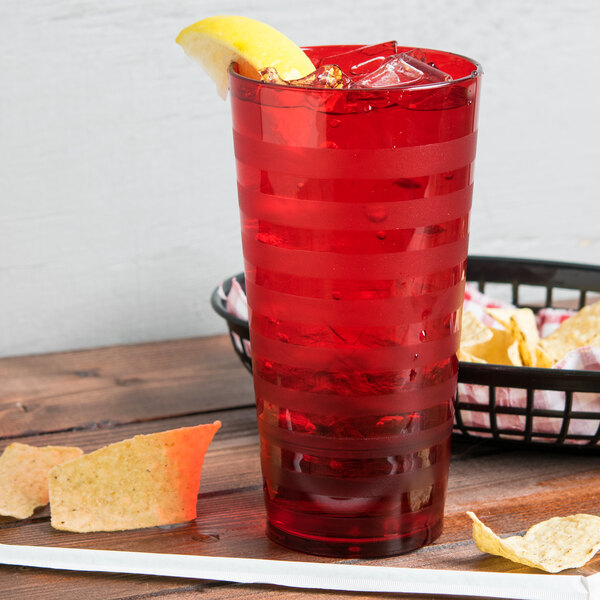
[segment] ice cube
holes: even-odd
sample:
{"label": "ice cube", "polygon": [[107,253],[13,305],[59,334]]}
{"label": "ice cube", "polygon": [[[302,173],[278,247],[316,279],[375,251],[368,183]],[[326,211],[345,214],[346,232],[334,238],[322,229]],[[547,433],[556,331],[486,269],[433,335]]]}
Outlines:
{"label": "ice cube", "polygon": [[342,53],[330,56],[324,57],[319,61],[318,65],[333,64],[337,65],[346,73],[352,77],[369,73],[380,66],[384,62],[386,58],[397,53],[397,43],[394,41],[390,41],[373,45],[364,46]]}
{"label": "ice cube", "polygon": [[424,53],[417,49],[388,57],[378,68],[362,77],[355,79],[351,86],[353,88],[378,87],[392,87],[443,82],[452,79],[449,75],[439,70],[425,61]]}
{"label": "ice cube", "polygon": [[350,82],[350,78],[344,74],[338,66],[334,65],[324,65],[319,67],[312,73],[300,79],[286,81],[282,79],[277,71],[274,67],[268,67],[260,72],[261,78],[264,81],[281,85],[287,85],[303,87],[326,88],[333,89],[349,87]]}
{"label": "ice cube", "polygon": [[312,87],[339,88],[348,87],[350,82],[349,77],[345,75],[338,65],[331,64],[320,66],[312,73],[303,78],[290,81],[290,84],[295,86]]}
{"label": "ice cube", "polygon": [[259,71],[260,76],[262,81],[269,83],[272,83],[280,85],[288,85],[288,82],[282,79],[279,74],[276,68],[272,67],[267,67]]}
{"label": "ice cube", "polygon": [[401,54],[407,62],[417,69],[423,72],[423,78],[429,83],[434,83],[442,81],[449,81],[453,78],[448,74],[440,70],[433,65],[433,63],[428,63],[424,51],[417,48]]}

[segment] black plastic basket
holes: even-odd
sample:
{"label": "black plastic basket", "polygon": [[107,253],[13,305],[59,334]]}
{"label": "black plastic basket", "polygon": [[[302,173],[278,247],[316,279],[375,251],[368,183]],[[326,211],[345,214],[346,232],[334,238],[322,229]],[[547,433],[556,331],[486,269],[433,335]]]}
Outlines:
{"label": "black plastic basket", "polygon": [[[547,369],[460,362],[458,379],[459,383],[456,406],[454,435],[468,439],[483,439],[509,445],[563,448],[600,451],[600,405],[593,403],[590,410],[574,410],[574,394],[597,394],[600,398],[600,371],[588,371]],[[467,280],[478,284],[479,290],[483,292],[489,284],[502,284],[509,289],[509,301],[518,306],[529,306],[535,310],[555,305],[555,290],[569,290],[578,308],[585,305],[591,293],[600,293],[600,266],[533,260],[493,257],[469,256],[467,264]],[[234,349],[250,373],[253,365],[249,353],[249,331],[247,322],[228,313],[224,299],[217,288],[212,294],[211,303],[215,311],[226,320]],[[537,394],[542,391],[550,391],[564,394],[563,410],[550,410],[536,406]],[[497,395],[503,388],[520,389],[525,400],[522,406],[503,406],[498,404]],[[487,403],[472,403],[461,400],[461,384],[481,386],[487,398]],[[521,301],[523,286],[542,293],[541,300],[533,304]],[[553,432],[541,431],[536,428],[536,419],[553,419]],[[506,428],[501,425],[505,414],[519,417],[519,427]],[[234,277],[244,288],[244,274],[239,274],[226,280],[222,285],[223,291],[228,294]],[[472,424],[472,413],[478,413],[486,423],[476,426]],[[576,423],[585,422],[586,434],[577,433]]]}

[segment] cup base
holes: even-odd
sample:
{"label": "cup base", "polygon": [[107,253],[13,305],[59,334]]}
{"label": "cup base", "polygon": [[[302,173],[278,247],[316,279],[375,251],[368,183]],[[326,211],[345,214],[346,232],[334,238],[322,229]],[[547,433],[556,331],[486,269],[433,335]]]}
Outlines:
{"label": "cup base", "polygon": [[399,555],[413,551],[430,544],[440,536],[443,526],[442,519],[430,528],[418,530],[405,535],[389,539],[361,540],[350,540],[346,541],[309,538],[290,533],[278,528],[271,523],[267,523],[267,536],[273,541],[287,548],[308,554],[331,557],[344,558],[380,558]]}

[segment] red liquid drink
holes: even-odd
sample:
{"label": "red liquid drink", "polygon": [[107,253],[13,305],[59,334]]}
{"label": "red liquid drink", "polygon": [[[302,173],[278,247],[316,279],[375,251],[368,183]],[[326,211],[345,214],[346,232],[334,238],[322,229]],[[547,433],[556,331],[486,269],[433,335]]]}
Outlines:
{"label": "red liquid drink", "polygon": [[[305,552],[335,556],[383,556],[408,552],[432,541],[441,533],[449,461],[467,247],[476,139],[479,66],[468,58],[437,51],[425,51],[426,60],[453,77],[452,81],[396,88],[316,89],[262,83],[231,73],[230,82],[255,389],[269,536],[284,545]],[[306,51],[317,66],[324,56],[341,55],[354,47],[314,47]]]}

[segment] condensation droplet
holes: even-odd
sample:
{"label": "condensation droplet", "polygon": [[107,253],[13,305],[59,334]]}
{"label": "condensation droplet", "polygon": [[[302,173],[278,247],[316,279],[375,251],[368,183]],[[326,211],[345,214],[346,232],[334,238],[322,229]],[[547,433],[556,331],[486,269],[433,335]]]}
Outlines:
{"label": "condensation droplet", "polygon": [[381,205],[367,205],[364,210],[367,217],[370,221],[376,223],[380,223],[386,220],[388,216],[388,213],[385,207]]}
{"label": "condensation droplet", "polygon": [[385,231],[381,230],[377,232],[376,235],[378,239],[382,240],[386,239],[387,234],[386,233]]}
{"label": "condensation droplet", "polygon": [[339,472],[343,467],[342,463],[334,459],[330,461],[329,462],[329,467],[331,471],[335,472]]}
{"label": "condensation droplet", "polygon": [[331,295],[334,300],[340,300],[341,298],[341,293],[338,291],[332,291],[332,293]]}
{"label": "condensation droplet", "polygon": [[333,128],[337,128],[341,124],[341,120],[336,118],[333,118],[329,120],[329,125]]}
{"label": "condensation droplet", "polygon": [[419,333],[419,338],[421,342],[423,342],[425,341],[427,337],[427,333],[425,330],[421,330],[420,335]]}

